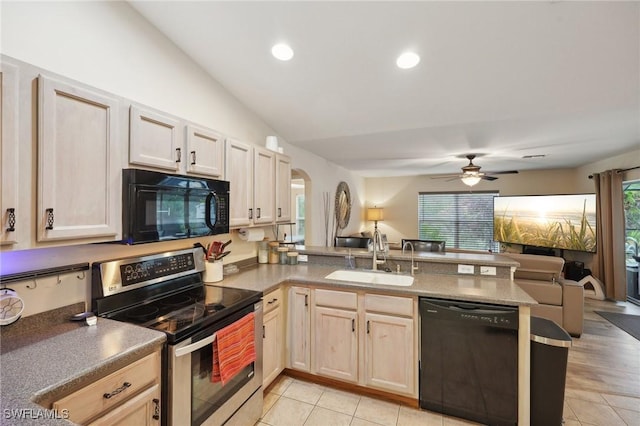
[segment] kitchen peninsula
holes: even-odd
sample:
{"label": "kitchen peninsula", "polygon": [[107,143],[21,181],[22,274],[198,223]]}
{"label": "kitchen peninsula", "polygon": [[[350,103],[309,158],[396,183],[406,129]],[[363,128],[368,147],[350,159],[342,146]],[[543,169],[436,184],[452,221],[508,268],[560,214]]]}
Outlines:
{"label": "kitchen peninsula", "polygon": [[[295,302],[293,289],[307,290],[309,297],[308,314],[312,305],[318,313],[322,307],[320,296],[332,295],[347,296],[365,308],[364,312],[354,311],[356,319],[353,327],[363,334],[365,327],[364,319],[372,318],[367,303],[373,301],[379,311],[391,307],[386,301],[410,301],[408,314],[402,319],[412,325],[411,342],[417,353],[418,321],[417,301],[420,296],[518,307],[519,314],[518,383],[518,425],[529,425],[529,361],[530,307],[537,303],[508,277],[502,277],[503,272],[517,266],[517,262],[499,255],[458,253],[413,255],[420,266],[411,286],[395,286],[331,280],[325,276],[344,267],[344,257],[349,251],[332,248],[299,246],[295,249],[301,254],[308,256],[308,262],[295,265],[257,264],[241,269],[240,273],[226,275],[219,285],[261,291],[265,294],[264,303],[270,302],[268,294],[281,289],[285,300],[281,300],[284,336],[288,335],[295,324],[291,316]],[[53,392],[71,380],[84,380],[75,374],[73,378],[56,377],[49,380],[35,379],[41,370],[18,369],[3,370],[3,383],[32,383],[28,387],[3,403],[3,408],[34,407],[33,402],[42,400],[42,395]],[[3,353],[3,361],[31,359],[38,354],[46,354],[51,365],[61,365],[75,353],[83,353],[93,344],[89,341],[66,346],[58,339],[49,338]],[[408,391],[395,392],[404,395],[404,400],[417,404],[417,354],[413,359],[409,353],[412,385]],[[399,266],[406,276],[411,260],[410,254],[391,250],[387,260],[391,270]],[[75,334],[102,330],[138,328],[108,320],[98,320],[98,328],[80,328]],[[358,268],[370,268],[371,253],[352,251]],[[445,269],[458,264],[473,265],[475,275],[450,273]],[[291,367],[291,355],[284,352],[291,349],[291,341],[286,345],[282,339],[283,366],[296,374],[296,369]],[[495,267],[497,276],[475,274],[481,266]],[[316,370],[309,370],[312,376],[323,379],[322,375],[314,376]],[[54,421],[50,424],[65,424],[64,420]],[[370,386],[355,382],[363,389]],[[85,374],[96,374],[85,368]],[[152,333],[140,328],[140,333]],[[357,371],[361,374],[364,367],[360,366]],[[441,271],[426,273],[427,269]],[[77,327],[68,323],[64,327]],[[12,326],[20,326],[19,321]]]}

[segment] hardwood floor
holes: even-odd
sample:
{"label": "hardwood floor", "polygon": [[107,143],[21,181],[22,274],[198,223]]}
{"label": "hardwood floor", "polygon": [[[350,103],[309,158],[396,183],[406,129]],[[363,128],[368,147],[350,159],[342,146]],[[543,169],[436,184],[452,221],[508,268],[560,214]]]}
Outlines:
{"label": "hardwood floor", "polygon": [[588,391],[640,398],[640,341],[612,324],[593,311],[608,311],[640,315],[640,307],[633,304],[589,299],[585,299],[584,331],[581,337],[573,339],[572,347],[569,351],[566,388],[584,391]]}

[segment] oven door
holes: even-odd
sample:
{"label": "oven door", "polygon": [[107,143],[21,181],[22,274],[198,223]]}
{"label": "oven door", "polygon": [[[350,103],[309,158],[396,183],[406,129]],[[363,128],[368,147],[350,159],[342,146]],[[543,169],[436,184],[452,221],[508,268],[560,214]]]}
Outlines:
{"label": "oven door", "polygon": [[[181,425],[222,424],[230,418],[256,391],[260,391],[262,380],[262,339],[258,330],[262,330],[262,304],[259,302],[229,316],[189,339],[169,347],[168,392],[168,409],[169,425]],[[255,312],[255,338],[256,361],[239,372],[223,386],[220,382],[211,382],[213,362],[212,358],[213,352],[212,344],[215,339],[215,332],[242,318],[250,312]],[[253,420],[257,421],[261,413],[261,404]]]}

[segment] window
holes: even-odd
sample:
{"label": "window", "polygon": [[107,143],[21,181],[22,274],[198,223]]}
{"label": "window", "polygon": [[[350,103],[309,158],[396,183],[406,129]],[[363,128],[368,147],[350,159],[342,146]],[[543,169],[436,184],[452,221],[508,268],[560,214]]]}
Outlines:
{"label": "window", "polygon": [[296,229],[296,233],[295,235],[297,240],[304,240],[305,234],[305,194],[298,194],[295,198],[295,209]]}
{"label": "window", "polygon": [[498,192],[478,192],[472,193],[463,192],[459,193],[419,193],[418,208],[418,233],[420,239],[435,240],[446,240],[446,247],[450,247],[463,249],[499,251],[499,244],[493,241],[493,198],[499,195]]}

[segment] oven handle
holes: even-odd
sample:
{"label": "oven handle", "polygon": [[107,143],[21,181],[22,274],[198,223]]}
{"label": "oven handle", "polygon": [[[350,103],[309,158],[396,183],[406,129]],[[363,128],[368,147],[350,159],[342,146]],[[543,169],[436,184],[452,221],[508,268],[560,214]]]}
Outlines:
{"label": "oven handle", "polygon": [[215,332],[214,334],[210,336],[196,342],[183,347],[179,348],[175,350],[175,357],[183,356],[191,353],[199,349],[212,343],[216,340],[216,336]]}

